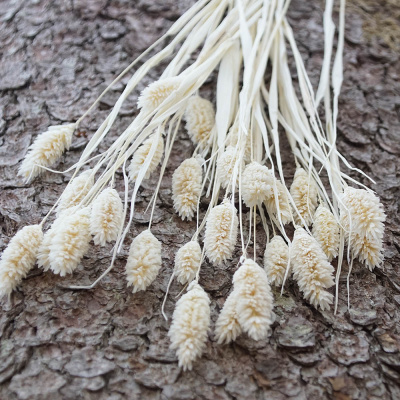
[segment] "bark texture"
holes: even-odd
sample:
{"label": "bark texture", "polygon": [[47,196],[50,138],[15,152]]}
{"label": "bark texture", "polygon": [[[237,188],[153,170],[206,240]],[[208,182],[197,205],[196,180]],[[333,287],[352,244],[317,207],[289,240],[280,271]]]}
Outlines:
{"label": "bark texture", "polygon": [[[269,340],[257,342],[241,337],[234,345],[218,346],[211,332],[204,356],[196,363],[192,372],[181,373],[167,336],[169,323],[162,318],[160,310],[176,251],[191,238],[195,223],[183,223],[174,212],[171,197],[171,174],[181,160],[191,154],[192,146],[186,134],[182,132],[163,183],[156,209],[153,232],[163,242],[163,267],[156,281],[147,291],[134,294],[127,288],[123,271],[128,251],[128,243],[112,271],[94,290],[72,291],[62,287],[72,284],[89,284],[108,266],[111,246],[104,249],[93,246],[76,273],[64,279],[35,268],[23,282],[10,302],[1,300],[0,323],[0,399],[113,399],[277,399],[400,399],[400,219],[398,214],[400,193],[400,114],[399,25],[400,7],[397,0],[349,0],[347,15],[344,86],[340,100],[338,148],[352,164],[368,173],[377,182],[372,187],[382,199],[387,215],[384,265],[372,273],[356,262],[350,279],[351,309],[347,309],[346,274],[341,282],[338,314],[317,311],[303,300],[296,285],[290,282],[281,298],[276,291],[276,319]],[[53,124],[75,121],[119,71],[157,39],[195,0],[55,0],[1,0],[0,5],[0,226],[0,249],[4,248],[18,229],[41,220],[63,189],[69,177],[58,174],[48,174],[25,186],[16,175],[20,163],[35,136]],[[313,83],[317,84],[323,53],[322,25],[323,5],[321,1],[293,0],[288,14]],[[236,249],[234,260],[216,269],[205,263],[200,282],[211,297],[212,326],[230,289],[240,249]],[[107,114],[123,87],[119,83],[102,101],[99,108],[86,119],[58,169],[63,170],[77,160],[89,137]],[[130,240],[145,228],[149,216],[143,212],[151,196],[156,179],[153,175],[141,191]],[[125,105],[111,137],[102,145],[105,149],[135,115],[134,106],[136,100],[133,96]],[[174,282],[165,312],[170,316],[181,286]],[[293,161],[286,147],[282,154],[289,177],[293,172]],[[259,233],[258,258],[260,263],[266,239]],[[205,84],[205,94],[212,98],[213,80]],[[148,82],[157,78],[161,70],[151,70]]]}

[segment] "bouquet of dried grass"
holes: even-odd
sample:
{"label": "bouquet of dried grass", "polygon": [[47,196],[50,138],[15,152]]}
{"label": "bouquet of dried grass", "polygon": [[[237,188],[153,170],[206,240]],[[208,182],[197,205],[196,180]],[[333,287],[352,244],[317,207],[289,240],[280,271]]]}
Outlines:
{"label": "bouquet of dried grass", "polygon": [[[114,83],[144,60],[132,75],[110,113],[90,139],[79,160],[64,172],[73,171],[73,176],[60,198],[40,224],[22,229],[9,244],[0,261],[0,293],[9,295],[38,259],[39,265],[61,275],[73,272],[86,252],[92,236],[95,244],[115,242],[109,268],[90,286],[75,286],[71,288],[92,289],[111,269],[122,245],[128,238],[133,219],[137,194],[143,182],[152,174],[158,174],[158,184],[154,190],[149,227],[132,241],[126,265],[127,284],[135,291],[147,289],[161,269],[162,243],[150,232],[158,191],[180,128],[184,123],[194,148],[192,156],[182,162],[172,176],[172,197],[175,210],[181,219],[198,220],[192,240],[177,251],[173,275],[180,284],[189,285],[188,291],[178,302],[172,321],[170,336],[181,366],[187,370],[204,349],[209,325],[209,298],[199,284],[200,270],[205,255],[215,267],[231,259],[239,240],[242,259],[233,279],[234,287],[222,310],[216,326],[216,335],[219,343],[234,341],[243,331],[256,340],[266,339],[273,317],[273,300],[270,284],[283,286],[291,271],[306,299],[316,308],[329,309],[334,297],[328,290],[334,283],[332,259],[339,257],[336,275],[337,286],[347,243],[349,263],[356,257],[372,270],[382,262],[382,245],[384,214],[378,198],[367,188],[343,172],[341,166],[355,170],[336,149],[338,101],[342,79],[342,58],[344,35],[344,0],[340,0],[340,21],[336,54],[333,45],[335,29],[332,19],[333,0],[327,0],[324,19],[325,55],[318,87],[315,95],[286,15],[290,0],[200,0],[172,25],[169,31],[135,61],[120,75],[79,120],[71,124],[51,127],[36,138],[20,168],[20,175],[28,182],[53,167],[63,152],[69,148],[74,131]],[[138,115],[108,148],[98,155],[100,145],[111,131],[125,101],[153,67],[170,60],[161,76],[142,91],[137,104]],[[246,246],[252,240],[256,249],[256,214],[261,217],[268,241],[265,251],[264,269],[258,265],[255,252],[251,260]],[[282,135],[286,135],[297,168],[290,189],[283,169],[280,150]],[[202,85],[216,69],[218,73],[214,102],[201,97]],[[114,188],[117,170],[123,172],[125,186],[124,202]],[[57,213],[57,219],[43,237],[42,230],[52,212]],[[297,83],[289,70],[288,51],[293,55]],[[250,209],[250,226],[246,238],[244,205]],[[198,212],[203,196],[210,197],[205,214]],[[326,125],[321,122],[318,107],[323,100]],[[295,232],[293,243],[287,233],[288,224],[293,224]],[[149,56],[160,42],[165,44],[161,51]],[[321,179],[322,170],[328,177],[326,186]],[[270,241],[270,229],[274,234]]]}

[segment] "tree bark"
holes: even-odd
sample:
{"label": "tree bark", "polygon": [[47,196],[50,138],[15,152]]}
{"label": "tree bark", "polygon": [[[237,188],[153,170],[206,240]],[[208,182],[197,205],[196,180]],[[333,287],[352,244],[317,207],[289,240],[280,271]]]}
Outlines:
{"label": "tree bark", "polygon": [[[295,283],[289,281],[282,296],[274,291],[276,320],[269,339],[255,342],[243,336],[232,345],[218,346],[211,332],[205,353],[190,372],[181,372],[167,336],[170,321],[163,321],[161,306],[177,249],[190,239],[196,223],[183,223],[173,211],[171,196],[171,174],[178,164],[194,150],[183,129],[172,155],[156,206],[153,233],[163,242],[163,267],[157,279],[146,292],[132,293],[126,286],[124,268],[130,240],[144,229],[149,217],[144,211],[151,198],[157,176],[145,182],[138,199],[134,225],[114,269],[91,291],[74,291],[64,288],[72,284],[90,284],[109,265],[111,245],[105,248],[93,246],[74,275],[62,278],[34,267],[10,300],[2,299],[0,317],[0,399],[248,399],[400,399],[400,255],[400,220],[398,215],[400,192],[400,63],[400,6],[397,0],[349,0],[347,11],[344,84],[340,99],[338,148],[351,164],[365,171],[376,183],[349,172],[376,191],[384,204],[387,217],[385,238],[385,263],[371,272],[356,262],[350,278],[351,309],[347,309],[346,264],[340,286],[338,313],[318,311],[304,301]],[[58,198],[70,176],[48,173],[26,186],[17,175],[18,167],[33,139],[50,125],[75,121],[119,72],[159,37],[195,0],[155,0],[130,2],[126,0],[38,0],[33,2],[2,0],[0,8],[0,187],[0,249],[4,248],[15,233],[25,225],[39,222]],[[289,18],[313,84],[317,86],[323,55],[323,2],[293,0],[289,12]],[[240,252],[239,246],[232,261],[217,269],[205,262],[199,281],[211,297],[212,328],[229,290]],[[88,139],[107,115],[122,90],[122,84],[118,84],[84,122],[58,167],[61,172],[77,160]],[[105,150],[135,115],[136,96],[126,102],[112,135],[101,145]],[[173,283],[165,311],[171,317],[181,285]],[[287,145],[281,152],[289,178],[293,175],[293,159]],[[260,230],[257,252],[260,264],[266,240]],[[212,99],[215,80],[209,80],[204,87],[204,95]],[[160,76],[161,67],[151,71],[146,84]],[[122,193],[123,187],[120,181],[116,188]]]}

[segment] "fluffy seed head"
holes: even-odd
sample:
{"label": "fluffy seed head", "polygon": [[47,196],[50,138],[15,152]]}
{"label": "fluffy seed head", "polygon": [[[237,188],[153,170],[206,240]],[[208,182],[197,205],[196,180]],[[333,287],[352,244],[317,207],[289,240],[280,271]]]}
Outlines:
{"label": "fluffy seed head", "polygon": [[138,100],[138,107],[147,112],[152,112],[159,106],[172,94],[179,88],[180,84],[180,79],[177,77],[170,77],[172,78],[161,79],[150,84],[142,91],[140,96]]}
{"label": "fluffy seed head", "polygon": [[19,169],[18,175],[23,176],[27,182],[28,182],[45,171],[42,167],[50,167],[57,162],[66,149],[67,151],[71,144],[72,136],[75,129],[75,124],[69,124],[65,125],[50,126],[46,132],[44,132],[38,136],[30,147],[28,152]]}
{"label": "fluffy seed head", "polygon": [[172,196],[175,210],[176,210],[181,218],[190,220],[192,219],[197,208],[198,201],[201,195],[202,183],[202,169],[199,161],[195,158],[190,158],[183,161],[179,167],[175,171],[172,178]]}
{"label": "fluffy seed head", "polygon": [[250,134],[246,135],[243,133],[240,140],[241,143],[239,143],[239,132],[238,125],[236,122],[230,129],[228,133],[227,140],[227,146],[232,146],[234,147],[239,146],[241,147],[243,143],[245,143],[244,160],[248,164],[251,160],[251,138]]}
{"label": "fluffy seed head", "polygon": [[93,236],[94,244],[104,246],[108,242],[113,241],[117,239],[119,229],[123,221],[123,205],[120,197],[117,191],[112,188],[108,188],[103,190],[93,203],[92,208],[90,222],[90,231]]}
{"label": "fluffy seed head", "polygon": [[274,178],[268,168],[257,162],[252,162],[246,166],[242,174],[242,195],[244,203],[249,207],[253,207],[261,204],[273,195],[273,190]]}
{"label": "fluffy seed head", "polygon": [[215,330],[215,334],[219,345],[220,344],[227,344],[235,340],[242,332],[242,328],[239,322],[238,317],[237,308],[238,296],[234,289],[226,300],[217,320]]}
{"label": "fluffy seed head", "polygon": [[186,128],[190,137],[194,144],[200,144],[201,148],[207,147],[206,146],[215,123],[215,113],[213,105],[210,101],[199,96],[190,97],[185,111],[184,118],[186,122]]}
{"label": "fluffy seed head", "polygon": [[202,253],[199,243],[196,241],[190,241],[180,248],[177,253],[175,258],[175,262],[174,273],[179,283],[184,284],[188,283],[192,281],[196,275],[197,271],[200,266]]}
{"label": "fluffy seed head", "polygon": [[162,260],[161,257],[161,242],[148,230],[146,230],[141,233],[132,241],[126,266],[126,271],[128,286],[133,286],[133,294],[141,290],[145,290],[155,279],[161,267]]}
{"label": "fluffy seed head", "polygon": [[345,231],[345,237],[347,242],[354,257],[358,257],[361,262],[364,262],[367,267],[371,270],[383,261],[383,239],[385,215],[381,204],[378,197],[366,190],[347,187],[341,197],[342,204],[340,206],[340,222]]}
{"label": "fluffy seed head", "polygon": [[273,181],[271,189],[271,195],[266,199],[264,203],[266,207],[268,212],[276,217],[279,215],[281,220],[284,225],[292,221],[292,212],[290,204],[288,197],[286,188],[279,179],[272,176]]}
{"label": "fluffy seed head", "polygon": [[153,171],[154,172],[157,167],[161,162],[164,151],[164,141],[161,132],[156,132],[143,142],[143,144],[137,149],[133,155],[131,162],[129,166],[129,179],[134,182],[137,178],[141,168],[149,155],[152,145],[156,139],[157,142],[155,152],[151,159],[151,161],[144,177],[144,179],[148,179]]}
{"label": "fluffy seed head", "polygon": [[224,152],[220,156],[217,161],[217,176],[223,188],[229,190],[230,192],[231,188],[235,166],[239,163],[237,171],[236,183],[236,187],[238,187],[239,175],[240,171],[242,171],[244,167],[244,161],[239,162],[239,153],[233,146],[228,146]]}
{"label": "fluffy seed head", "polygon": [[224,200],[224,202],[212,209],[207,219],[204,242],[205,252],[210,261],[215,265],[219,264],[231,257],[236,243],[238,231],[238,223],[237,210],[228,200]]}
{"label": "fluffy seed head", "polygon": [[238,319],[242,329],[254,340],[261,340],[267,337],[269,328],[272,323],[273,298],[268,280],[267,274],[257,263],[247,258],[242,265],[235,273],[233,278],[234,288],[237,298],[237,303],[236,307]]}
{"label": "fluffy seed head", "polygon": [[209,305],[210,301],[208,296],[198,283],[193,282],[189,285],[188,292],[179,299],[173,314],[172,323],[168,335],[171,341],[171,348],[175,350],[179,361],[179,365],[185,370],[191,370],[193,362],[196,358],[200,357],[204,350],[207,339],[207,332],[209,328],[210,320],[210,310]]}
{"label": "fluffy seed head", "polygon": [[334,270],[328,260],[326,255],[314,237],[310,236],[303,228],[297,228],[295,232],[290,255],[293,274],[305,298],[315,307],[319,307],[323,310],[328,309],[334,297],[328,292],[324,290],[334,285],[333,274]]}
{"label": "fluffy seed head", "polygon": [[38,225],[31,225],[23,228],[14,236],[2,254],[0,262],[0,297],[10,294],[14,290],[35,264],[37,252],[43,238],[42,228]]}
{"label": "fluffy seed head", "polygon": [[71,215],[61,217],[60,223],[56,226],[54,235],[49,246],[50,250],[49,254],[50,268],[54,273],[64,276],[73,272],[78,266],[81,260],[88,250],[91,238],[90,231],[90,208],[86,207],[78,210]]}
{"label": "fluffy seed head", "polygon": [[78,176],[71,181],[62,194],[59,202],[57,208],[57,216],[59,216],[62,212],[71,207],[79,205],[84,198],[88,193],[93,186],[94,182],[94,177],[95,176],[91,175],[93,171],[90,169],[83,172]]}
{"label": "fluffy seed head", "polygon": [[274,236],[273,238],[266,246],[264,254],[264,268],[267,274],[269,281],[272,285],[278,286],[282,285],[284,279],[285,273],[289,263],[289,249],[287,245],[281,236]]}
{"label": "fluffy seed head", "polygon": [[[318,192],[317,187],[313,179],[309,179],[308,173],[302,168],[298,168],[295,173],[293,182],[290,189],[290,193],[297,208],[306,225],[310,225],[312,221],[315,210],[318,204]],[[294,213],[295,220],[297,224],[301,224],[301,220],[297,212]]]}
{"label": "fluffy seed head", "polygon": [[318,208],[314,216],[314,221],[312,231],[313,235],[320,245],[327,256],[329,261],[337,257],[340,241],[339,230],[339,226],[334,216],[329,209],[325,206],[321,204]]}

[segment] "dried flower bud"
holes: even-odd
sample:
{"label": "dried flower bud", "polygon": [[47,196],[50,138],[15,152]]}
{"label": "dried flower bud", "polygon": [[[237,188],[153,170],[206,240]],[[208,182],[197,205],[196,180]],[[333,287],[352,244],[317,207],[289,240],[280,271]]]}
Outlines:
{"label": "dried flower bud", "polygon": [[64,151],[69,149],[71,142],[73,133],[75,129],[76,124],[68,124],[66,125],[50,126],[46,132],[44,132],[38,136],[30,147],[28,152],[19,169],[18,175],[23,176],[26,180],[28,182],[45,171],[42,167],[50,167],[57,162],[64,152]]}
{"label": "dried flower bud", "polygon": [[[286,224],[292,221],[292,212],[290,204],[288,197],[286,188],[281,181],[273,177],[273,182],[271,194],[267,199],[265,203],[267,210],[270,214],[280,218],[283,224]],[[276,199],[275,194],[277,194],[277,202]]]}
{"label": "dried flower bud", "polygon": [[274,178],[268,168],[257,162],[252,162],[246,166],[242,174],[242,197],[245,204],[249,207],[253,207],[257,205],[260,205],[270,197],[273,196],[273,192]]}
{"label": "dried flower bud", "polygon": [[172,178],[172,196],[174,203],[174,208],[183,219],[187,218],[188,220],[192,219],[197,208],[197,205],[201,194],[202,184],[202,169],[199,161],[195,158],[190,158],[183,161],[179,167],[175,171]]}
{"label": "dried flower bud", "polygon": [[219,345],[220,344],[227,344],[235,340],[242,332],[242,328],[239,322],[238,317],[237,310],[238,294],[234,289],[230,294],[225,302],[217,320],[215,330],[215,334]]}
{"label": "dried flower bud", "polygon": [[93,203],[92,208],[90,222],[90,231],[93,236],[94,244],[104,246],[108,242],[116,240],[118,235],[119,230],[123,221],[123,206],[122,201],[117,191],[111,188],[107,188],[100,193]]}
{"label": "dried flower bud", "polygon": [[384,222],[386,218],[381,204],[378,197],[371,192],[363,189],[358,189],[347,187],[341,197],[342,204],[340,206],[340,222],[345,231],[345,237],[348,244],[354,257],[358,257],[360,261],[364,262],[370,270],[379,265],[383,260],[383,244]]}
{"label": "dried flower bud", "polygon": [[141,290],[145,290],[155,279],[161,267],[162,260],[161,257],[161,242],[148,230],[146,230],[141,233],[132,241],[126,266],[126,271],[128,286],[133,286],[133,294]]}
{"label": "dried flower bud", "polygon": [[339,226],[334,216],[329,209],[325,206],[321,204],[317,209],[314,217],[314,221],[312,231],[313,235],[320,245],[327,256],[329,261],[337,257],[339,248],[340,241],[339,230]]}
{"label": "dried flower bud", "polygon": [[213,105],[210,101],[199,96],[196,95],[189,98],[184,117],[186,121],[186,128],[190,137],[194,144],[200,144],[202,149],[206,146],[215,123],[215,113]]}
{"label": "dried flower bud", "polygon": [[223,203],[213,208],[210,213],[207,219],[204,243],[205,251],[206,255],[213,264],[217,265],[231,257],[236,243],[238,231],[238,223],[237,210],[229,201],[225,200]]}
{"label": "dried flower bud", "polygon": [[264,267],[268,277],[269,281],[272,285],[279,286],[283,283],[286,270],[288,268],[289,260],[289,249],[287,245],[281,236],[274,236],[270,242],[266,246],[264,256]]}
{"label": "dried flower bud", "polygon": [[314,307],[319,307],[323,310],[328,309],[332,303],[333,297],[326,289],[334,285],[333,274],[334,270],[328,260],[326,255],[316,240],[311,236],[302,228],[298,228],[295,232],[290,255],[293,274],[304,296]]}
{"label": "dried flower bud", "polygon": [[224,152],[220,156],[217,161],[217,176],[220,182],[222,187],[230,192],[233,179],[234,170],[237,163],[239,163],[237,171],[236,182],[236,187],[238,187],[239,177],[240,171],[242,171],[244,167],[244,161],[239,162],[239,152],[234,147],[228,146]]}
{"label": "dried flower bud", "polygon": [[81,260],[88,250],[91,238],[90,231],[90,207],[85,207],[70,215],[62,217],[62,222],[56,228],[54,237],[51,240],[49,257],[50,263],[50,269],[56,274],[63,276],[73,272],[78,266]]}
{"label": "dried flower bud", "polygon": [[14,236],[2,254],[0,262],[0,297],[11,294],[11,293],[34,266],[38,249],[43,238],[42,228],[38,225],[31,225],[23,228]]}
{"label": "dried flower bud", "polygon": [[[296,171],[293,182],[291,186],[290,191],[291,195],[299,213],[307,226],[311,224],[315,210],[318,204],[318,192],[317,187],[312,177],[309,180],[309,176],[305,170],[299,167]],[[297,212],[294,215],[296,223],[301,224],[301,220]]]}
{"label": "dried flower bud", "polygon": [[179,283],[184,284],[191,282],[195,278],[198,268],[199,270],[202,255],[200,246],[197,241],[190,241],[180,248],[177,253],[175,259],[175,264],[174,273],[176,276]]}
{"label": "dried flower bud", "polygon": [[179,365],[185,370],[191,370],[193,362],[196,358],[200,357],[204,350],[207,339],[207,332],[209,328],[210,318],[209,297],[197,282],[193,282],[189,285],[188,292],[179,299],[174,310],[172,322],[168,335],[171,341],[171,348],[175,350],[179,361]]}
{"label": "dried flower bud", "polygon": [[92,174],[93,171],[90,169],[83,172],[72,180],[65,189],[61,196],[59,203],[57,207],[57,216],[59,216],[62,212],[71,207],[78,206],[93,186],[94,182],[94,177]]}
{"label": "dried flower bud", "polygon": [[176,77],[161,79],[150,84],[143,90],[138,100],[138,108],[142,109],[146,112],[152,112],[158,107],[173,93],[179,88],[180,84],[180,79]]}
{"label": "dried flower bud", "polygon": [[156,132],[143,142],[143,144],[139,147],[133,155],[131,162],[129,166],[129,179],[134,182],[137,178],[141,168],[145,162],[150,152],[153,142],[157,139],[157,143],[155,151],[145,175],[143,179],[148,179],[153,171],[154,172],[157,167],[161,162],[164,151],[164,141],[161,132]]}
{"label": "dried flower bud", "polygon": [[254,340],[266,339],[272,320],[273,298],[268,280],[267,274],[257,263],[250,259],[246,259],[242,265],[235,273],[233,278],[234,288],[237,298],[237,303],[236,307],[238,319],[242,329]]}

